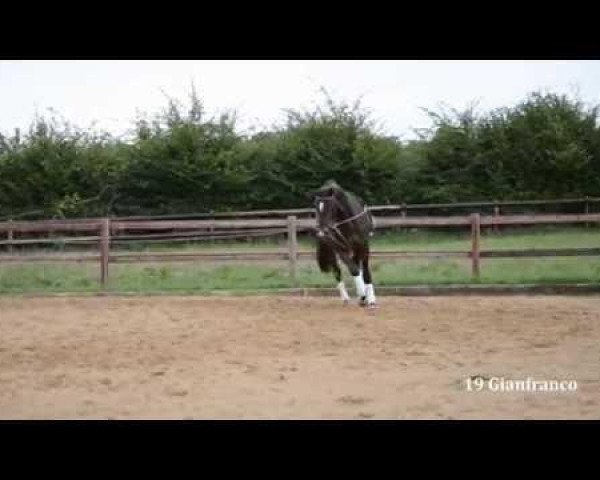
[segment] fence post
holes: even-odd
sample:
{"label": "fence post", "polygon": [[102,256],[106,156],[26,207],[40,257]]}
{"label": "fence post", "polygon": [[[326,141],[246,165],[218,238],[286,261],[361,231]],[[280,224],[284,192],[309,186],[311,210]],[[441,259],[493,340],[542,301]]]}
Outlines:
{"label": "fence post", "polygon": [[472,270],[472,274],[474,278],[479,278],[480,272],[480,213],[475,213],[471,215],[472,250],[471,248]]}
{"label": "fence post", "polygon": [[[9,242],[10,242],[14,240],[14,233],[12,227],[9,225],[11,225],[13,221],[12,219],[8,219],[9,229],[8,227],[7,238]],[[8,253],[11,254],[13,253],[13,245],[9,243],[8,248]]]}
{"label": "fence post", "polygon": [[[584,214],[586,215],[589,214],[589,197],[587,196],[585,196],[584,210]],[[590,224],[589,222],[585,222],[585,227],[588,228],[589,228]]]}
{"label": "fence post", "polygon": [[[494,210],[493,215],[494,217],[498,217],[500,214],[500,208],[498,204],[494,205]],[[499,231],[499,227],[497,223],[494,223],[493,231],[496,235]]]}
{"label": "fence post", "polygon": [[[209,226],[208,230],[209,232],[210,243],[213,244],[215,243],[214,234],[214,225],[212,222]],[[212,220],[214,220],[213,218]]]}
{"label": "fence post", "polygon": [[[407,214],[407,212],[406,203],[403,202],[401,206],[401,210],[400,214],[403,219],[406,218]],[[408,232],[408,228],[405,227],[400,229],[401,232]]]}
{"label": "fence post", "polygon": [[101,283],[104,288],[108,279],[109,254],[110,252],[110,219],[105,217],[102,221],[101,226],[100,237],[101,235],[100,244],[100,250],[101,272]]}
{"label": "fence post", "polygon": [[297,286],[297,275],[296,277],[297,269],[297,216],[287,216],[288,230],[288,255],[289,261],[290,277],[294,286]]}

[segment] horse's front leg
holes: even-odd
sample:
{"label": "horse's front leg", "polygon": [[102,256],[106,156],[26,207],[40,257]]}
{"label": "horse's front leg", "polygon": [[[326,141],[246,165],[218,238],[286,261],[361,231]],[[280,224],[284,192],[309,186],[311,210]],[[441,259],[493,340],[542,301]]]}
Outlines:
{"label": "horse's front leg", "polygon": [[337,265],[337,261],[333,267],[334,273],[337,283],[337,288],[340,294],[340,296],[344,304],[349,304],[350,298],[346,289],[344,281],[343,282],[341,271],[338,264]]}

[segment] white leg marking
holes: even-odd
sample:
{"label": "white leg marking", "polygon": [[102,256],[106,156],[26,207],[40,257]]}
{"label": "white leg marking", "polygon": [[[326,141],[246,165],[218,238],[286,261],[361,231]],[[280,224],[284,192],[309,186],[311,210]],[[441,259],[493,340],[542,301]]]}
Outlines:
{"label": "white leg marking", "polygon": [[366,290],[367,302],[368,305],[373,305],[376,303],[376,299],[373,284],[367,284],[365,287]]}
{"label": "white leg marking", "polygon": [[353,277],[355,282],[357,296],[360,298],[365,296],[365,286],[364,281],[362,276],[362,272],[360,272],[359,275]]}
{"label": "white leg marking", "polygon": [[347,292],[345,285],[343,281],[340,281],[337,286],[338,289],[341,297],[344,302],[345,303],[349,302],[350,298]]}

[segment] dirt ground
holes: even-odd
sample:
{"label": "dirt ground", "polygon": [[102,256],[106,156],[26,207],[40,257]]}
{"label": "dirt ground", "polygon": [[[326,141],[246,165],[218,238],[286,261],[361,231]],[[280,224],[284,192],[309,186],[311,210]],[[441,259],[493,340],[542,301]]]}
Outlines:
{"label": "dirt ground", "polygon": [[[0,298],[0,419],[600,419],[600,297],[380,297],[380,306],[372,316],[356,305],[342,306],[337,298],[265,297],[118,297]],[[526,380],[576,380],[578,389],[573,392],[492,391],[492,382]],[[467,380],[470,376],[487,386],[480,391],[467,391]]]}

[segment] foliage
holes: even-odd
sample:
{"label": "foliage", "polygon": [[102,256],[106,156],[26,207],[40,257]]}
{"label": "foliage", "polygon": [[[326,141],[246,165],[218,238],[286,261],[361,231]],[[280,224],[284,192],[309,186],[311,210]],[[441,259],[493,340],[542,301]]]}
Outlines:
{"label": "foliage", "polygon": [[427,112],[432,126],[417,141],[405,142],[383,134],[361,102],[336,101],[324,90],[324,100],[311,110],[287,109],[281,123],[245,137],[237,131],[235,111],[209,117],[194,87],[185,104],[167,96],[167,106],[155,115],[139,116],[133,126],[133,138],[125,142],[105,133],[75,128],[51,110],[49,118],[37,115],[26,134],[16,130],[12,136],[0,135],[0,217],[17,216],[23,212],[35,211],[38,218],[110,215],[179,213],[268,208],[293,208],[307,205],[306,193],[331,178],[373,204],[445,202],[474,200],[600,196],[600,131],[597,124],[598,106],[588,107],[578,99],[551,93],[533,92],[515,106],[480,113],[473,104],[463,111],[447,108]]}

